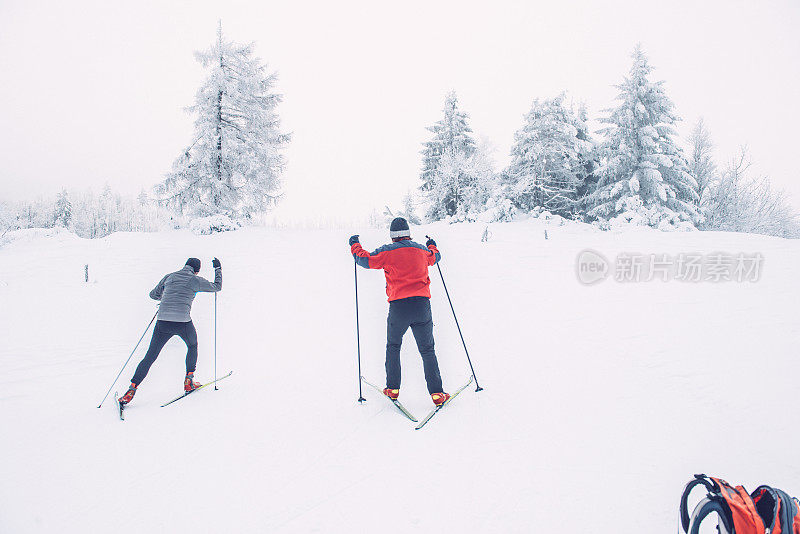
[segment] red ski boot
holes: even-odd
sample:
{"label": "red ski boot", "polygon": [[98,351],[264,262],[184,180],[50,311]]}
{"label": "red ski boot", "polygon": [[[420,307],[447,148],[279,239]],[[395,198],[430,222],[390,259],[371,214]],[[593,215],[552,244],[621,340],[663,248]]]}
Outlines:
{"label": "red ski boot", "polygon": [[436,406],[441,406],[451,398],[451,395],[447,393],[442,392],[440,393],[432,393],[431,396],[433,401]]}
{"label": "red ski boot", "polygon": [[119,403],[124,406],[131,402],[135,394],[137,389],[137,385],[132,382],[125,395],[118,399]]}
{"label": "red ski boot", "polygon": [[399,396],[399,389],[395,389],[385,388],[382,393],[391,399],[396,400]]}
{"label": "red ski boot", "polygon": [[184,389],[185,393],[189,393],[202,386],[203,385],[194,381],[194,373],[189,371],[186,375],[184,383]]}

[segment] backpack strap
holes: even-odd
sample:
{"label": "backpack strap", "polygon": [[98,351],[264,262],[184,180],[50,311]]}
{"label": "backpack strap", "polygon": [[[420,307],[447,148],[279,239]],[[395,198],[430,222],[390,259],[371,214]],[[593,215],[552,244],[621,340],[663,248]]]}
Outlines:
{"label": "backpack strap", "polygon": [[796,523],[800,525],[800,520],[798,517],[800,514],[800,508],[798,508],[797,500],[791,497],[783,491],[778,489],[772,490],[777,494],[780,504],[777,514],[780,519],[781,534],[793,534],[795,531],[794,526]]}
{"label": "backpack strap", "polygon": [[701,525],[709,515],[716,513],[718,518],[717,530],[719,534],[736,534],[732,522],[730,515],[730,511],[726,502],[721,496],[709,494],[698,503],[692,514],[687,534],[699,534]]}
{"label": "backpack strap", "polygon": [[683,491],[680,502],[680,518],[684,533],[688,531],[690,523],[690,518],[688,510],[688,499],[689,495],[694,488],[699,485],[703,485],[706,489],[709,495],[719,494],[720,489],[716,482],[712,479],[704,474],[695,474],[693,479],[687,483]]}

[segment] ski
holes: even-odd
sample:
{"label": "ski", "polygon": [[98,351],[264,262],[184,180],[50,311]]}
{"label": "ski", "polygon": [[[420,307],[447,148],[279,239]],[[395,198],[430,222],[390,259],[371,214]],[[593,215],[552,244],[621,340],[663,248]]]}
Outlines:
{"label": "ski", "polygon": [[382,390],[377,386],[367,381],[362,375],[361,379],[363,382],[373,388],[380,393],[381,396],[387,399],[394,404],[403,415],[413,422],[419,422],[398,400],[390,398],[384,394]]}
{"label": "ski", "polygon": [[115,404],[117,405],[119,414],[120,420],[124,421],[124,405],[119,402],[118,399],[118,394],[119,393],[115,392],[114,401],[115,399]]}
{"label": "ski", "polygon": [[194,390],[187,392],[161,405],[161,407],[164,407],[180,400],[191,394],[204,388],[205,387],[213,384],[231,376],[232,374],[231,370],[228,374],[202,385]]}
{"label": "ski", "polygon": [[472,375],[469,380],[466,384],[455,391],[448,400],[441,405],[434,408],[415,428],[416,430],[420,429],[440,410],[446,406],[451,402],[465,389],[474,381]]}

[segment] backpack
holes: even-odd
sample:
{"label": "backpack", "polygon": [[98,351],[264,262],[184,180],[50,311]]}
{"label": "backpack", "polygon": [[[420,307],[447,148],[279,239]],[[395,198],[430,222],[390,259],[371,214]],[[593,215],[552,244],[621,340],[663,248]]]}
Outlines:
{"label": "backpack", "polygon": [[[718,513],[718,531],[722,534],[800,534],[800,501],[780,490],[765,485],[759,486],[751,495],[741,486],[734,487],[724,480],[699,474],[685,486],[680,503],[681,524],[686,534],[698,534],[701,522],[710,514]],[[697,504],[690,518],[687,507],[688,495],[698,485],[704,486],[707,492],[706,497]]]}

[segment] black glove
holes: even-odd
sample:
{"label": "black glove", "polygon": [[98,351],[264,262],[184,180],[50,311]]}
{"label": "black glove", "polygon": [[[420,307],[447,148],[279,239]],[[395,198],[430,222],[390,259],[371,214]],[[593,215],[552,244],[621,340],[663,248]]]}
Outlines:
{"label": "black glove", "polygon": [[435,247],[436,246],[436,242],[431,238],[427,238],[429,239],[426,242],[426,246],[429,247],[432,245]]}
{"label": "black glove", "polygon": [[214,258],[212,262],[212,264],[215,270],[216,269],[221,268],[221,263],[219,259],[215,258]]}
{"label": "black glove", "polygon": [[354,235],[349,238],[349,242],[350,246],[351,246],[356,243],[359,243],[359,235]]}

